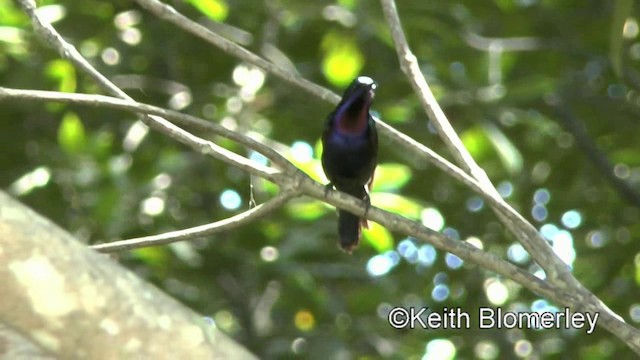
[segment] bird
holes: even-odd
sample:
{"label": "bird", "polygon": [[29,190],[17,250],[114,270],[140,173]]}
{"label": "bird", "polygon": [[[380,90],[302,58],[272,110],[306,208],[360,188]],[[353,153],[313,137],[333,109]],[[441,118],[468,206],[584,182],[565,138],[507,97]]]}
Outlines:
{"label": "bird", "polygon": [[[330,183],[326,186],[327,192],[334,188],[364,201],[367,211],[370,205],[369,193],[371,188],[375,169],[377,165],[378,145],[378,138],[375,123],[370,113],[370,108],[374,97],[377,84],[373,79],[367,76],[356,77],[345,91],[337,107],[329,114],[321,139],[323,147],[321,158],[322,168]],[[368,228],[368,222],[347,210],[338,209],[338,223],[339,245],[344,251],[350,254],[358,245],[362,226]]]}

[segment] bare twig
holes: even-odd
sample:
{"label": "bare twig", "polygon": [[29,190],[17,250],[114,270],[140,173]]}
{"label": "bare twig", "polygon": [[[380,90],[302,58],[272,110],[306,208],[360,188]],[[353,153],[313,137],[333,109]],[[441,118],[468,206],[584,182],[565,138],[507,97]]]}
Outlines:
{"label": "bare twig", "polygon": [[98,252],[108,253],[134,249],[152,246],[158,246],[181,241],[205,237],[216,233],[233,229],[261,218],[279,208],[289,200],[298,194],[292,191],[284,191],[272,199],[251,209],[231,217],[212,223],[181,230],[168,232],[162,234],[100,244],[91,247]]}
{"label": "bare twig", "polygon": [[541,41],[541,39],[533,37],[519,37],[499,38],[485,37],[473,32],[468,32],[462,35],[468,45],[476,49],[483,51],[507,51],[511,52],[518,51],[532,51],[541,49],[545,46],[545,42]]}
{"label": "bare twig", "polygon": [[[6,99],[40,101],[53,101],[71,104],[106,107],[138,113],[157,115],[169,119],[178,124],[222,136],[237,142],[255,151],[260,153],[283,170],[292,171],[296,169],[287,159],[272,148],[248,136],[226,128],[216,123],[206,121],[190,115],[145,104],[126,100],[122,100],[107,96],[90,94],[66,93],[46,91],[13,89],[0,87],[0,100]],[[253,168],[261,171],[260,176],[274,171],[252,161]],[[250,160],[244,158],[245,162]]]}
{"label": "bare twig", "polygon": [[120,89],[107,78],[94,68],[77,50],[73,45],[69,43],[55,30],[51,24],[44,21],[37,15],[36,10],[35,1],[31,0],[18,0],[18,2],[30,19],[37,34],[50,46],[58,51],[62,57],[70,60],[74,65],[92,78],[105,89],[110,93],[123,99],[134,100]]}

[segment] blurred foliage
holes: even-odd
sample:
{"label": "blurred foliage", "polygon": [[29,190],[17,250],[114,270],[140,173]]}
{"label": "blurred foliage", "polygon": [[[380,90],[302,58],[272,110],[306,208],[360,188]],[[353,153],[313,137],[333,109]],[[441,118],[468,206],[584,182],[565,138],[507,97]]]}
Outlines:
{"label": "blurred foliage", "polygon": [[[455,129],[507,200],[538,227],[573,268],[574,275],[634,327],[640,323],[639,205],[612,185],[613,178],[640,192],[640,149],[637,141],[640,98],[640,51],[638,11],[631,0],[600,1],[556,0],[433,1],[405,0],[398,4],[406,34],[429,82]],[[427,306],[436,311],[457,306],[474,315],[480,306],[502,306],[505,310],[560,309],[515,283],[373,223],[353,257],[337,250],[336,215],[331,207],[304,197],[252,225],[205,239],[120,254],[119,261],[197,311],[261,357],[357,358],[498,359],[523,358],[568,359],[631,358],[626,346],[601,328],[589,336],[582,330],[478,330],[396,330],[387,323],[386,315],[393,306]],[[5,102],[0,105],[0,185],[87,243],[147,235],[208,223],[248,209],[251,192],[259,204],[274,195],[276,187],[190,150],[158,134],[146,132],[131,114],[92,108]],[[260,133],[315,178],[322,181],[317,142],[331,106],[238,60],[152,16],[130,0],[38,1],[43,15],[103,73],[138,100],[183,111],[246,132]],[[338,92],[357,73],[373,76],[380,84],[374,106],[382,118],[444,156],[449,157],[401,72],[378,2],[355,0],[321,1],[265,0],[170,1],[179,11],[276,63]],[[380,170],[372,198],[374,204],[420,221],[460,241],[468,241],[536,273],[540,271],[477,195],[435,168],[398,151],[381,140]],[[35,38],[28,19],[11,0],[0,0],[0,83],[6,87],[101,93],[98,86]],[[585,149],[589,142],[611,162],[612,175],[609,179]],[[218,144],[260,161],[264,159],[231,142],[221,140]],[[577,121],[587,136],[579,136],[569,130]]]}

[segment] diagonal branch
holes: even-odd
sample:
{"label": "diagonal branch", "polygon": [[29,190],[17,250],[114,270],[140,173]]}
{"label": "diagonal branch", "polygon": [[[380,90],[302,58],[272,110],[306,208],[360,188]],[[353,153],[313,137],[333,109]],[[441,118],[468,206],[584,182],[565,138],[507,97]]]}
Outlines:
{"label": "diagonal branch", "polygon": [[74,46],[66,41],[55,29],[51,24],[46,22],[37,14],[35,1],[31,0],[18,0],[18,2],[28,16],[32,20],[32,25],[37,34],[49,46],[57,50],[63,58],[68,59],[77,67],[94,79],[99,85],[115,96],[129,100],[134,100],[120,89],[101,73],[92,66],[80,53]]}
{"label": "diagonal branch", "polygon": [[99,252],[108,253],[136,249],[145,247],[165,245],[171,243],[205,237],[219,232],[226,231],[245,225],[269,214],[283,205],[298,194],[293,191],[283,191],[274,198],[251,209],[228,218],[212,223],[181,230],[168,232],[161,234],[100,244],[90,247]]}
{"label": "diagonal branch", "polygon": [[[126,100],[122,100],[107,96],[90,94],[67,93],[33,90],[20,90],[0,87],[0,101],[9,99],[16,100],[47,101],[55,101],[63,103],[91,106],[99,106],[139,113],[155,115],[166,118],[180,125],[190,127],[201,131],[223,136],[262,154],[268,159],[282,169],[289,172],[297,169],[286,158],[272,148],[248,136],[229,129],[216,123],[209,122],[190,115],[146,104]],[[263,176],[275,171],[252,161],[251,166],[255,168],[248,172],[257,171],[261,172],[253,174]],[[232,165],[239,165],[238,161],[244,162],[251,161],[241,156],[242,160],[235,161]],[[172,138],[174,134],[161,131]],[[227,149],[223,149],[225,154],[229,153]],[[226,162],[237,160],[235,157]],[[182,142],[180,138],[175,139]]]}

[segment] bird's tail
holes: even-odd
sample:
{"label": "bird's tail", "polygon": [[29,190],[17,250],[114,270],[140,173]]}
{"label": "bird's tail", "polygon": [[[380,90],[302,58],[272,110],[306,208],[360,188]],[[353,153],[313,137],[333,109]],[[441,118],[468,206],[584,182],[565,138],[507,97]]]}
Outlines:
{"label": "bird's tail", "polygon": [[361,226],[366,225],[366,220],[362,221],[358,216],[344,210],[339,210],[338,215],[338,229],[340,245],[341,248],[348,253],[350,253],[357,247],[359,240]]}

